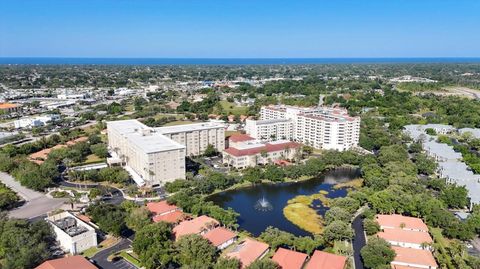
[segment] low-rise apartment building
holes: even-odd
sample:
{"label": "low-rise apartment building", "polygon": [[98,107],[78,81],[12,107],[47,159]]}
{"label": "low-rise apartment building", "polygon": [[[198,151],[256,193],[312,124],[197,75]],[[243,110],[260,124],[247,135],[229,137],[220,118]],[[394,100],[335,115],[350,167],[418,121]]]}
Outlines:
{"label": "low-rise apartment building", "polygon": [[151,186],[162,185],[173,180],[185,178],[185,156],[194,156],[203,154],[208,145],[214,146],[216,150],[221,151],[225,148],[224,135],[224,125],[216,123],[206,123],[192,124],[168,127],[152,128],[147,126],[136,120],[117,121],[107,122],[108,143],[112,157],[108,160],[110,164],[123,164],[134,180],[139,186],[146,185]]}
{"label": "low-rise apartment building", "polygon": [[238,142],[223,151],[223,163],[238,169],[249,167],[253,167],[260,164],[265,164],[272,163],[279,160],[290,160],[295,159],[300,150],[300,144],[286,140],[281,140],[268,142],[264,142],[256,140],[248,140],[250,141]]}
{"label": "low-rise apartment building", "polygon": [[433,241],[428,231],[427,225],[420,218],[409,217],[396,214],[391,215],[377,215],[376,220],[382,230],[376,234],[376,236],[383,239],[389,243],[396,254],[395,258],[391,263],[392,268],[396,268],[400,269],[407,268],[421,268],[436,269],[437,265],[432,253],[431,254]]}
{"label": "low-rise apartment building", "polygon": [[303,143],[319,149],[347,150],[358,145],[360,132],[360,117],[355,117],[349,116],[348,111],[342,108],[325,107],[321,106],[309,108],[281,105],[262,106],[260,114],[260,120],[248,120],[246,126],[246,132],[251,136],[257,139],[263,140],[288,139]]}
{"label": "low-rise apartment building", "polygon": [[97,235],[95,229],[84,222],[72,214],[68,212],[64,212],[47,217],[46,220],[52,227],[56,236],[56,239],[59,243],[62,249],[72,254],[80,253],[87,249],[92,247],[97,246]]}

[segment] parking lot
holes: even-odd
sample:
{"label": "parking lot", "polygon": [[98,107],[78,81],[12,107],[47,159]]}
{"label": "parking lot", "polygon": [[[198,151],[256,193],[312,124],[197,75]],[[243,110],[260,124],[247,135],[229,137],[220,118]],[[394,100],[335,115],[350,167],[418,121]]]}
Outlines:
{"label": "parking lot", "polygon": [[112,263],[114,266],[114,268],[121,269],[138,269],[134,265],[122,258],[117,259],[119,260],[112,261]]}

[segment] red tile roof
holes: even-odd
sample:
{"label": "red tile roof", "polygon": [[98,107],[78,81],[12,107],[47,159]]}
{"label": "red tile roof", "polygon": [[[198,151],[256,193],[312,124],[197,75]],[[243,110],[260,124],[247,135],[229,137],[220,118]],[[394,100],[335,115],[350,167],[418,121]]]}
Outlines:
{"label": "red tile roof", "polygon": [[7,103],[0,103],[0,109],[8,109],[20,107],[21,106],[17,104]]}
{"label": "red tile roof", "polygon": [[421,219],[413,217],[409,217],[396,214],[391,214],[393,215],[378,215],[377,214],[376,219],[378,223],[381,227],[397,228],[410,229],[425,231],[429,231],[427,226]]}
{"label": "red tile roof", "polygon": [[155,214],[160,215],[173,211],[180,210],[178,209],[180,208],[175,205],[171,205],[166,202],[168,201],[161,201],[159,202],[151,202],[147,203],[147,207],[149,211]]}
{"label": "red tile roof", "polygon": [[152,219],[155,223],[163,221],[165,222],[172,223],[177,223],[180,221],[184,220],[187,216],[187,215],[180,211],[177,211],[166,214],[154,216]]}
{"label": "red tile roof", "polygon": [[221,227],[218,227],[214,229],[209,231],[203,235],[203,237],[210,241],[215,247],[218,247],[228,241],[236,237],[238,235],[237,234],[225,228]]}
{"label": "red tile roof", "polygon": [[301,269],[303,266],[307,258],[307,254],[302,253],[282,248],[279,248],[276,252],[272,258],[273,261],[277,262],[280,266],[281,269]]}
{"label": "red tile roof", "polygon": [[343,256],[333,254],[321,251],[316,250],[312,256],[305,269],[344,269],[346,265],[346,262],[347,258]]}
{"label": "red tile roof", "polygon": [[247,238],[228,253],[225,255],[231,258],[237,258],[241,263],[241,267],[244,268],[248,266],[253,262],[261,257],[267,252],[269,248],[268,244],[251,239],[252,238]]}
{"label": "red tile roof", "polygon": [[241,142],[253,140],[255,139],[246,134],[233,134],[229,137],[229,141],[232,142]]}
{"label": "red tile roof", "polygon": [[225,152],[236,157],[243,156],[253,155],[261,153],[262,151],[271,152],[279,151],[283,150],[287,148],[297,148],[301,145],[295,142],[288,141],[290,142],[272,144],[268,143],[267,142],[264,146],[254,147],[256,148],[243,149],[239,149],[232,147],[225,149]]}
{"label": "red tile roof", "polygon": [[45,261],[45,262],[35,268],[36,269],[98,269],[97,267],[92,264],[86,259],[82,256],[72,256],[68,257],[57,259]]}
{"label": "red tile roof", "polygon": [[433,243],[432,239],[428,232],[419,231],[415,231],[399,229],[389,229],[387,228],[377,234],[377,236],[386,240],[387,241],[393,241],[397,242],[417,244],[428,243]]}
{"label": "red tile roof", "polygon": [[199,234],[205,231],[211,230],[214,227],[219,225],[219,222],[216,220],[207,216],[203,215],[188,221],[184,221],[179,224],[173,228],[173,231],[175,235],[176,239],[177,239],[184,235],[193,234]]}
{"label": "red tile roof", "polygon": [[432,254],[429,250],[424,250],[409,248],[407,248],[392,246],[392,249],[396,252],[396,256],[392,262],[392,264],[399,263],[413,265],[420,265],[427,266],[436,267],[438,266]]}

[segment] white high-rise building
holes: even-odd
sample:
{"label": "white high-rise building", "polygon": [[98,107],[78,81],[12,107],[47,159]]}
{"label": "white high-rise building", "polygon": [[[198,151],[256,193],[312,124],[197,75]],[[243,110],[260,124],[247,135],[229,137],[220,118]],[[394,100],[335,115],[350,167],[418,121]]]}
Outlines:
{"label": "white high-rise building", "polygon": [[185,157],[200,155],[204,153],[209,144],[215,147],[217,151],[222,152],[225,148],[224,135],[225,125],[216,123],[204,123],[154,128],[149,127],[136,120],[117,121],[107,122],[108,143],[112,158],[108,159],[109,164],[119,163],[124,164],[125,169],[130,173],[134,181],[140,186],[145,185],[151,186],[160,185],[173,180],[185,178]]}
{"label": "white high-rise building", "polygon": [[[257,121],[247,121],[246,126],[246,132],[254,138],[261,140],[268,140],[275,135],[279,134],[284,137],[277,137],[277,139],[285,138],[300,142],[313,147],[321,149],[347,150],[358,145],[360,132],[360,117],[353,117],[348,115],[348,111],[342,108],[318,107],[307,108],[282,105],[274,105],[261,107],[261,119]],[[283,131],[280,134],[278,130]]]}

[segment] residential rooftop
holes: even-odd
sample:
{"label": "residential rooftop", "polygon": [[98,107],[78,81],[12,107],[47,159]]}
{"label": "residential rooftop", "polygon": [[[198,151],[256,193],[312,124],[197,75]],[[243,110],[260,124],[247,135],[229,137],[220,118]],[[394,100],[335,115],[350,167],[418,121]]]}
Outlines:
{"label": "residential rooftop", "polygon": [[225,128],[225,125],[220,123],[210,122],[205,122],[203,123],[196,123],[171,126],[160,127],[154,128],[156,132],[158,132],[162,134],[170,134],[182,132],[192,132],[202,130],[210,129]]}
{"label": "residential rooftop", "polygon": [[204,238],[208,240],[216,247],[218,247],[228,241],[236,237],[237,235],[236,233],[227,229],[223,227],[217,227],[207,232],[203,235]]}
{"label": "residential rooftop", "polygon": [[182,222],[173,228],[173,232],[175,235],[176,239],[178,239],[182,236],[190,234],[199,234],[206,231],[213,229],[214,227],[219,225],[218,221],[214,219],[204,215],[198,217],[191,220],[185,221]]}
{"label": "residential rooftop", "polygon": [[256,260],[260,258],[265,255],[269,248],[268,244],[261,242],[255,240],[250,238],[246,238],[245,240],[236,246],[229,252],[226,255],[226,256],[240,260],[242,269],[247,267]]}
{"label": "residential rooftop", "polygon": [[419,218],[404,216],[397,214],[393,214],[389,215],[385,214],[376,214],[376,220],[383,229],[388,228],[396,228],[412,230],[416,230],[428,232],[428,228],[426,224]]}
{"label": "residential rooftop", "polygon": [[82,256],[77,256],[79,255],[75,256],[70,256],[62,258],[45,261],[45,262],[35,268],[36,269],[99,269],[91,263],[85,258]]}
{"label": "residential rooftop", "polygon": [[315,250],[314,254],[311,257],[307,265],[306,265],[305,269],[344,269],[346,265],[347,258],[343,256],[333,254],[322,251]]}
{"label": "residential rooftop", "polygon": [[303,266],[308,256],[306,256],[308,255],[303,253],[290,250],[283,248],[278,248],[278,250],[277,250],[272,258],[272,260],[276,262],[280,265],[281,269],[299,269],[303,268]]}
{"label": "residential rooftop", "polygon": [[[396,254],[393,262],[392,260],[392,265],[406,265],[406,264],[410,265],[425,266],[422,268],[434,268],[438,266],[432,254],[429,250],[407,248],[392,246],[392,248]],[[423,267],[418,267],[421,268]]]}

